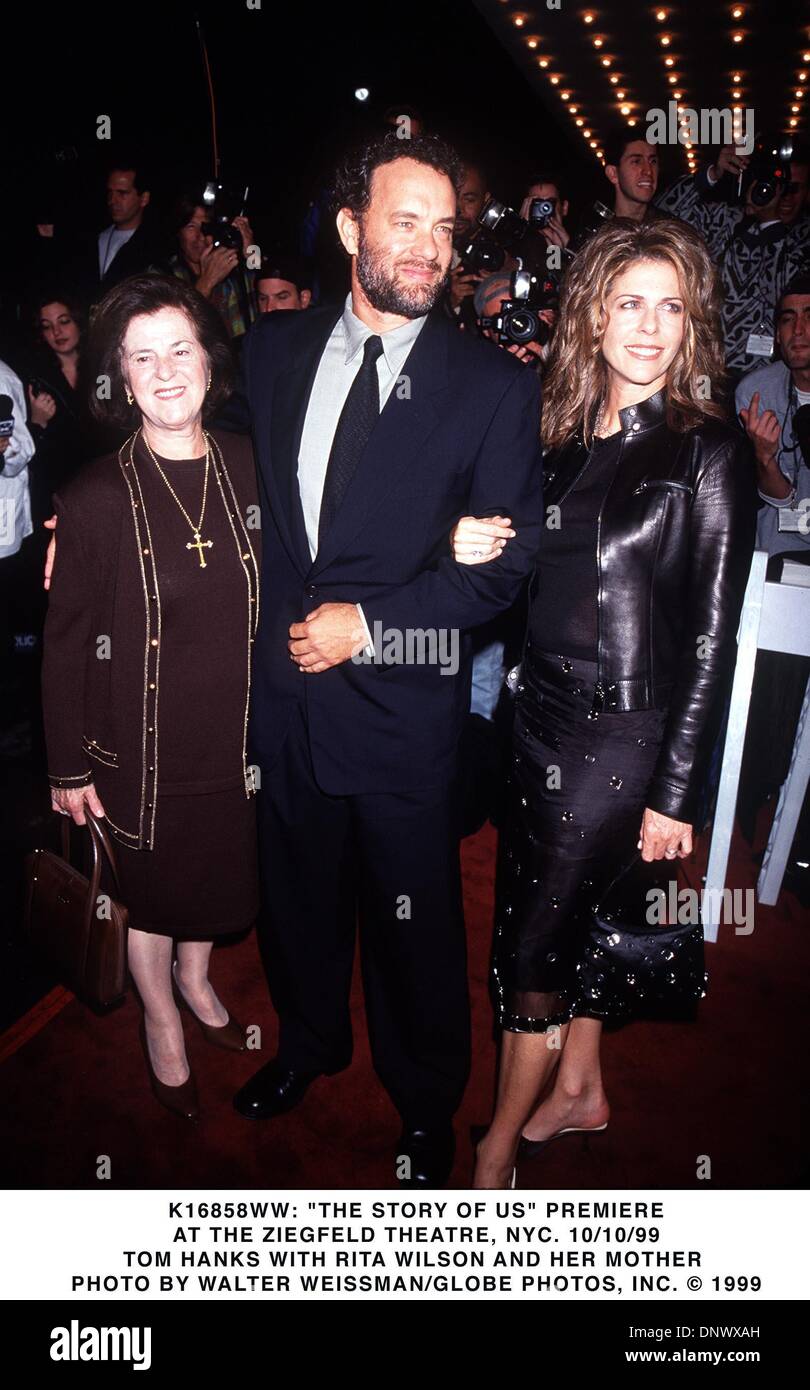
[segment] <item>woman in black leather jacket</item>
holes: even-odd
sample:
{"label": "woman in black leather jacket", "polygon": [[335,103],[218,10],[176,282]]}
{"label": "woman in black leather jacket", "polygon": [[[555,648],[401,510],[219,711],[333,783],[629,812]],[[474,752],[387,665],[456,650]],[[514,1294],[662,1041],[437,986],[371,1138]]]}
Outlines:
{"label": "woman in black leather jacket", "polygon": [[[639,846],[644,860],[686,858],[692,851],[693,818],[722,693],[732,667],[740,609],[754,541],[755,491],[743,436],[728,424],[718,400],[723,374],[718,280],[702,238],[674,220],[639,224],[616,218],[582,250],[566,276],[543,413],[546,527],[531,588],[526,642],[516,700],[508,817],[503,836],[493,975],[503,1041],[496,1113],[477,1151],[475,1187],[504,1187],[509,1181],[520,1139],[536,1145],[568,1131],[603,1130],[610,1116],[600,1071],[601,1030],[610,1006],[586,997],[577,984],[589,907]],[[463,563],[487,563],[509,540],[509,519],[463,518],[453,533],[454,558]],[[537,1100],[558,1062],[554,1088],[539,1106]]]}

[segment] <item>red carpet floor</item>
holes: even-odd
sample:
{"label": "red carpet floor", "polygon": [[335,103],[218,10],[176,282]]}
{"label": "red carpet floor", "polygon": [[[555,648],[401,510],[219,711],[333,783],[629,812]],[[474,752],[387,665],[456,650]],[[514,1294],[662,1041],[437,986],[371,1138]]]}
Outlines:
{"label": "red carpet floor", "polygon": [[[98,1018],[71,997],[64,1008],[57,992],[0,1040],[0,1101],[6,1134],[2,1166],[4,1187],[98,1187],[97,1166],[108,1156],[111,1186],[119,1188],[393,1188],[392,1156],[399,1132],[398,1118],[372,1071],[366,1035],[362,991],[356,969],[352,1001],[356,1051],[350,1071],[315,1083],[294,1113],[262,1124],[243,1119],[232,1109],[231,1095],[275,1049],[275,1024],[253,933],[237,943],[214,951],[212,974],[219,993],[241,1021],[263,1026],[263,1052],[234,1056],[207,1046],[189,1018],[185,1019],[189,1058],[198,1080],[203,1116],[197,1127],[186,1124],[160,1108],[150,1094],[136,1032],[137,1006],[133,997],[107,1018]],[[808,1168],[798,1132],[810,1080],[806,1024],[810,920],[793,896],[784,891],[776,909],[757,907],[755,932],[747,937],[722,926],[718,944],[706,946],[710,985],[696,1024],[636,1024],[604,1037],[604,1077],[613,1117],[603,1135],[564,1137],[519,1169],[518,1188],[685,1188],[707,1184],[695,1177],[698,1163],[711,1162],[711,1183],[722,1188],[803,1187]],[[473,1074],[457,1122],[458,1148],[452,1186],[467,1187],[471,1176],[470,1127],[489,1119],[495,1056],[486,979],[491,930],[495,835],[489,826],[463,845],[474,1040]],[[747,846],[736,836],[729,879],[732,887],[753,887],[757,870]],[[690,863],[689,879],[696,884],[698,868]]]}

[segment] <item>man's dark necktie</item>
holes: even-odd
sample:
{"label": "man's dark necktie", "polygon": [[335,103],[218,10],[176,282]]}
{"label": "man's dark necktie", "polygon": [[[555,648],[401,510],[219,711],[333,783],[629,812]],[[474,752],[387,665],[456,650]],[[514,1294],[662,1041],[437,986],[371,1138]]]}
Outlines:
{"label": "man's dark necktie", "polygon": [[319,520],[318,541],[320,546],[336,515],[380,411],[379,387],[376,363],[383,350],[381,336],[372,335],[365,340],[362,364],[350,388],[338,421],[326,470]]}

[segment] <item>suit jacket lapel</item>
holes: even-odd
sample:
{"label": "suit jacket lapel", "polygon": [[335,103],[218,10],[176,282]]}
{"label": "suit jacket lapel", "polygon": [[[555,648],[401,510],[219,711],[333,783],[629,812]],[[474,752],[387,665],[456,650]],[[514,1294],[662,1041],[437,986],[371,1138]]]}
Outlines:
{"label": "suit jacket lapel", "polygon": [[405,470],[412,471],[420,466],[422,447],[441,417],[434,397],[447,386],[447,333],[456,331],[440,320],[428,317],[405,362],[400,381],[395,384],[372,431],[334,522],[321,545],[310,572],[312,578],[331,563],[348,545]]}
{"label": "suit jacket lapel", "polygon": [[270,444],[271,477],[268,481],[273,489],[274,509],[282,536],[292,559],[303,574],[308,573],[311,563],[297,478],[298,457],[307,407],[322,353],[338,318],[330,316],[311,337],[309,342],[300,346],[276,377],[267,407],[267,427]]}

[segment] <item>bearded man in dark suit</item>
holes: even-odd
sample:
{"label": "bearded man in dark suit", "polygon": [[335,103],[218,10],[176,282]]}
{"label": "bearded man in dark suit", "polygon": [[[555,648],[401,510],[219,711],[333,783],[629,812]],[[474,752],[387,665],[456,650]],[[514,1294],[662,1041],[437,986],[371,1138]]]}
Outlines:
{"label": "bearded man in dark suit", "polygon": [[[375,1070],[403,1120],[394,1173],[405,1186],[438,1186],[447,1181],[454,1157],[452,1117],[461,1100],[469,1071],[469,1011],[459,858],[458,747],[470,695],[470,630],[514,604],[533,566],[541,525],[539,388],[535,374],[509,355],[431,313],[448,281],[460,167],[454,153],[434,136],[402,140],[390,133],[346,161],[336,185],[337,230],[351,264],[351,289],[343,307],[264,316],[247,338],[244,363],[262,497],[263,564],[259,629],[254,648],[250,749],[260,780],[258,807],[264,902],[259,935],[280,1030],[278,1054],[234,1098],[239,1113],[262,1119],[291,1110],[317,1075],[338,1073],[351,1062],[350,985],[358,920],[369,1035]],[[498,559],[485,565],[459,565],[450,557],[449,532],[464,514],[508,517],[517,534]]]}

